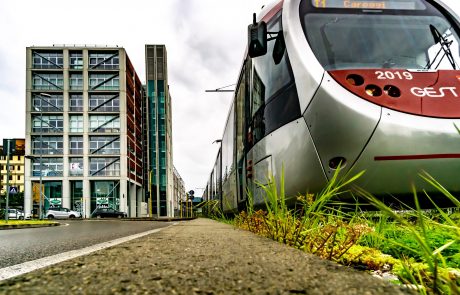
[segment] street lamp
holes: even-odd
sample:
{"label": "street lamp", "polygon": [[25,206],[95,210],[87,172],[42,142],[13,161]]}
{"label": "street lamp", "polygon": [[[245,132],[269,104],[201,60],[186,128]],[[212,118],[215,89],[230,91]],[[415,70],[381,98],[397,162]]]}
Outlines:
{"label": "street lamp", "polygon": [[11,139],[7,139],[7,179],[6,186],[7,190],[6,195],[5,214],[5,219],[6,223],[8,223],[9,213],[9,196],[10,190],[9,183],[10,171],[9,173],[10,167],[9,161],[10,159],[10,151]]}

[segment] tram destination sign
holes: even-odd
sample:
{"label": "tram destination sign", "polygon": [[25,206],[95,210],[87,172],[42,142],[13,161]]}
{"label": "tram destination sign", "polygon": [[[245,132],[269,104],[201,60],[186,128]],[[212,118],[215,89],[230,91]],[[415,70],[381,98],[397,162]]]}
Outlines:
{"label": "tram destination sign", "polygon": [[396,0],[382,0],[378,1],[356,0],[311,0],[314,7],[319,8],[324,8],[365,9],[378,9],[383,10],[393,9],[402,10],[425,10],[425,5],[418,0],[409,1],[405,0],[400,1]]}

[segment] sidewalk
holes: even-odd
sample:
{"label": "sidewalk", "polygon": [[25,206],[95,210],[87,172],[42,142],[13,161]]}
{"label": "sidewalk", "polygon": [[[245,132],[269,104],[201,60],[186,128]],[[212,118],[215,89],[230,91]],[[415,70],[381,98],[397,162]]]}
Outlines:
{"label": "sidewalk", "polygon": [[355,271],[245,231],[235,229],[231,226],[206,219],[195,220],[182,222],[154,234],[49,267],[0,283],[0,294],[408,294],[410,290],[402,289],[362,272]]}

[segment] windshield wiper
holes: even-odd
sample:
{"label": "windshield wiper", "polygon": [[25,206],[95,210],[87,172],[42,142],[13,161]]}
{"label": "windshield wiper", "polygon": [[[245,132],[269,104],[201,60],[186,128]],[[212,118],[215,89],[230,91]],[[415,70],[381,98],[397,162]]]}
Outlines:
{"label": "windshield wiper", "polygon": [[450,49],[450,47],[453,42],[453,40],[449,40],[441,34],[438,30],[434,25],[431,24],[429,25],[430,31],[434,39],[435,44],[440,44],[440,48],[433,60],[432,62],[428,61],[427,65],[424,67],[427,69],[431,69],[431,67],[437,59],[440,53],[443,52],[443,55],[437,65],[435,69],[437,69],[444,58],[446,55],[451,65],[454,70],[456,69],[456,63],[453,56],[452,52]]}
{"label": "windshield wiper", "polygon": [[320,28],[320,32],[326,52],[327,58],[330,65],[333,65],[335,62],[335,54],[333,50],[332,49],[332,45],[329,40],[326,34],[325,30],[327,23]]}

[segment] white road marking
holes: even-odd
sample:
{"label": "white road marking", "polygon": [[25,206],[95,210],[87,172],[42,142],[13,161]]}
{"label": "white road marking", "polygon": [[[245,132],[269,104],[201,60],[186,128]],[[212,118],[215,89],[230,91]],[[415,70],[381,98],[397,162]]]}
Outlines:
{"label": "white road marking", "polygon": [[12,278],[42,268],[75,258],[80,256],[87,255],[93,252],[97,251],[139,238],[151,234],[156,233],[173,225],[176,225],[177,223],[171,225],[163,228],[151,230],[144,232],[121,238],[105,242],[84,248],[70,251],[42,258],[3,268],[0,269],[0,281]]}

